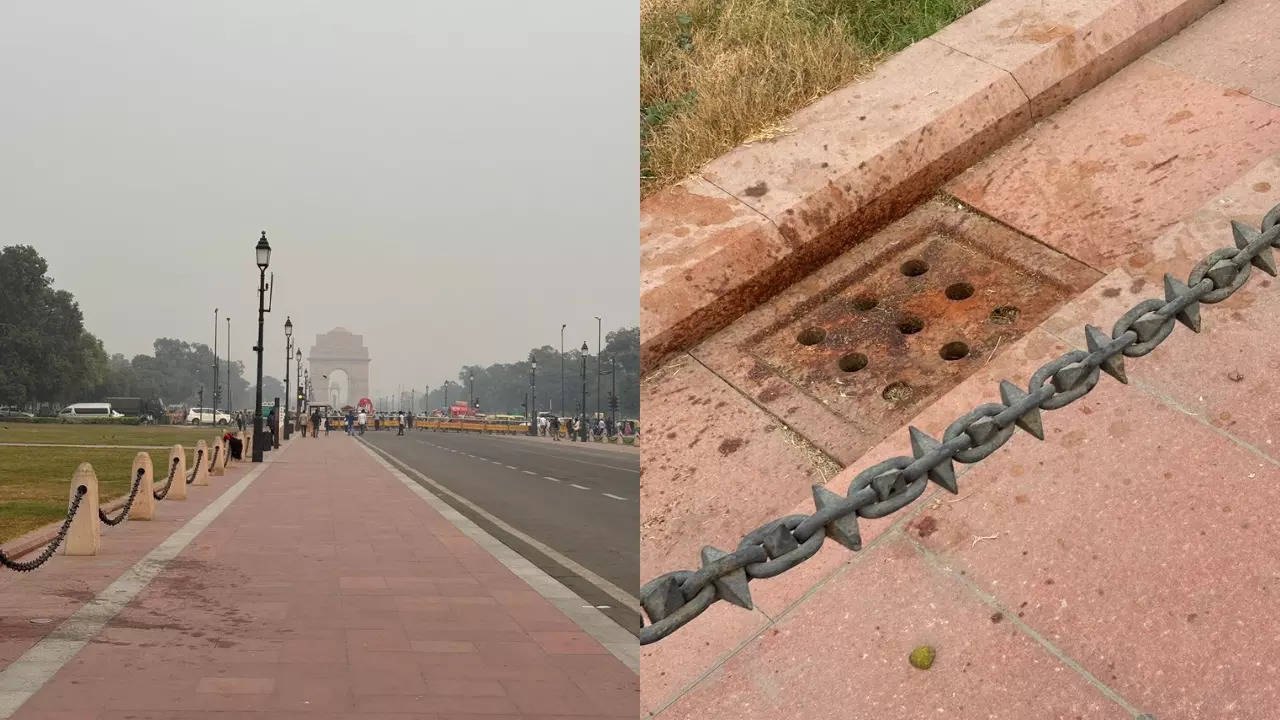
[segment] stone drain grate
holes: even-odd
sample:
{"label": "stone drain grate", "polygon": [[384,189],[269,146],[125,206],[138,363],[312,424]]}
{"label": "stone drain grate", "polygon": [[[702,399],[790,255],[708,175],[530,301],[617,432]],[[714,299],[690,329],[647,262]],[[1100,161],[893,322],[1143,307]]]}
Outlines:
{"label": "stone drain grate", "polygon": [[[901,425],[1042,321],[1064,302],[1095,282],[1100,274],[1010,229],[939,199],[921,206],[728,329],[702,353],[704,360],[792,427],[831,452],[834,444],[845,444],[849,452],[833,452],[838,457],[864,449]],[[828,444],[823,436],[849,436],[848,429],[838,430],[843,421],[863,437]],[[734,359],[724,346],[727,338],[738,355]]]}

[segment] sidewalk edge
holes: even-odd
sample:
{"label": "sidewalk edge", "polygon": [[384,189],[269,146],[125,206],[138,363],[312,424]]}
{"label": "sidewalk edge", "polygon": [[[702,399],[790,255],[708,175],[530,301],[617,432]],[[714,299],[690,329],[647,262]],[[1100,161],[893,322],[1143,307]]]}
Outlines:
{"label": "sidewalk edge", "polygon": [[416,472],[431,488],[412,479],[383,456],[382,451],[362,441],[360,445],[370,456],[469,538],[475,542],[590,635],[633,672],[639,674],[639,644],[636,637],[565,586],[460,513],[439,497],[436,491],[450,492],[425,475]]}
{"label": "sidewalk edge", "polygon": [[252,469],[146,554],[36,644],[0,671],[0,720],[10,718],[58,672],[69,662],[126,606],[131,602],[202,532],[248,488],[278,457],[278,453]]}

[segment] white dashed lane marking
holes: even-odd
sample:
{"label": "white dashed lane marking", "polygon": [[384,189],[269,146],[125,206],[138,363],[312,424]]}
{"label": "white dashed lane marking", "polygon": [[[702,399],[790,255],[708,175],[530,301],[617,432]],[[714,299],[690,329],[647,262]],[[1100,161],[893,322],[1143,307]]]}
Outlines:
{"label": "white dashed lane marking", "polygon": [[[426,444],[436,448],[464,455],[467,457],[489,462],[496,465],[501,465],[511,470],[518,470],[525,474],[536,476],[535,472],[508,465],[496,460],[492,460],[464,452],[431,443]],[[601,495],[617,500],[624,501],[629,499],[609,493],[602,492]],[[590,490],[591,488],[570,482],[570,486],[580,490]],[[559,483],[563,480],[550,476],[543,476],[543,478],[553,482]]]}

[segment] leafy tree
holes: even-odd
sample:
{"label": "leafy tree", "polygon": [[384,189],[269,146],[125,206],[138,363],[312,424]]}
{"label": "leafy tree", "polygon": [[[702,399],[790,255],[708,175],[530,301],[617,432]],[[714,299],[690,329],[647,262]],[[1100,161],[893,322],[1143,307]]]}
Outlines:
{"label": "leafy tree", "polygon": [[32,246],[18,245],[0,249],[0,405],[23,405],[40,401],[67,402],[83,399],[104,381],[107,371],[107,358],[100,341],[84,329],[82,312],[71,293],[53,288],[53,279],[47,276],[48,264]]}

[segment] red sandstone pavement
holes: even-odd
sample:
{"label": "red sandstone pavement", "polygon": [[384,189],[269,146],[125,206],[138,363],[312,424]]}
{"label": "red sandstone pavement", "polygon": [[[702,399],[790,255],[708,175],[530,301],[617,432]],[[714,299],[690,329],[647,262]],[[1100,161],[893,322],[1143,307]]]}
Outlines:
{"label": "red sandstone pavement", "polygon": [[[17,718],[221,718],[225,717],[420,718],[593,718],[637,716],[637,677],[545,599],[401,483],[350,438],[338,435],[326,439],[296,440],[281,450],[260,476],[95,637],[13,716]],[[104,536],[104,554],[90,558],[58,557],[39,573],[3,576],[5,659],[7,664],[118,575],[247,470],[244,465],[208,487],[195,489],[187,503],[161,503],[158,523],[132,522]],[[37,615],[55,622],[36,626],[26,620]],[[23,628],[25,637],[7,634]]]}
{"label": "red sandstone pavement", "polygon": [[[1246,287],[1224,303],[1202,306],[1204,331],[1197,335],[1181,327],[1152,355],[1127,361],[1130,386],[1105,377],[1086,399],[1044,415],[1046,441],[1018,432],[1007,446],[973,467],[958,464],[959,496],[931,489],[907,511],[861,524],[864,549],[857,554],[829,542],[815,557],[781,577],[753,582],[754,611],[721,603],[642,654],[642,707],[660,718],[893,717],[1017,718],[1274,718],[1280,715],[1280,664],[1272,654],[1280,623],[1269,607],[1280,577],[1280,535],[1271,513],[1280,498],[1280,370],[1274,328],[1280,308],[1280,283],[1257,271]],[[1136,301],[1159,295],[1164,271],[1183,278],[1201,255],[1231,243],[1230,219],[1258,226],[1262,213],[1280,201],[1280,45],[1258,24],[1280,12],[1277,0],[1228,0],[1225,4],[960,175],[945,188],[956,199],[1103,274],[1101,280],[1001,351],[909,422],[937,437],[957,414],[997,398],[996,381],[1006,378],[1024,386],[1033,370],[1066,349],[1084,347],[1083,324],[1107,328]],[[696,565],[701,544],[732,548],[743,533],[780,514],[812,512],[809,482],[842,494],[855,473],[888,456],[910,454],[904,425],[830,479],[803,436],[797,437],[742,378],[716,372],[728,336],[747,337],[783,318],[767,304],[647,377],[642,402],[650,435],[643,475],[642,577]],[[938,660],[928,672],[911,668],[906,657],[918,644],[937,647]],[[702,422],[711,411],[730,413],[725,422]],[[812,426],[838,430],[834,416]]]}

